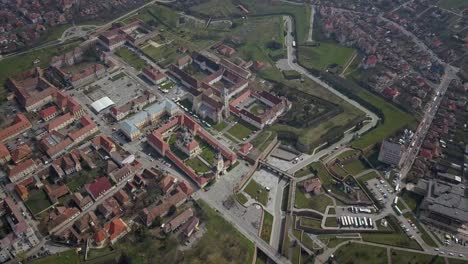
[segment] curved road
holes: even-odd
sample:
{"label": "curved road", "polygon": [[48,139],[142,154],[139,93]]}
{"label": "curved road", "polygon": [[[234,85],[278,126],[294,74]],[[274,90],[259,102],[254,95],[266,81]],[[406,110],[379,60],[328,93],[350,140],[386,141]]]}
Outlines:
{"label": "curved road", "polygon": [[[307,70],[296,63],[296,56],[295,58],[296,51],[293,45],[294,37],[292,36],[293,26],[291,17],[285,16],[284,18],[287,30],[287,35],[285,38],[287,49],[287,59],[279,63],[281,68],[295,70],[311,79],[325,88],[338,97],[344,100],[365,113],[370,120],[359,131],[355,132],[360,135],[374,127],[377,123],[379,119],[377,115],[364,107],[355,101],[342,94],[317,77],[310,74]],[[333,149],[351,141],[354,133],[348,133],[338,142],[327,148],[305,158],[287,171],[293,173],[313,162],[318,160],[322,156],[332,151]]]}

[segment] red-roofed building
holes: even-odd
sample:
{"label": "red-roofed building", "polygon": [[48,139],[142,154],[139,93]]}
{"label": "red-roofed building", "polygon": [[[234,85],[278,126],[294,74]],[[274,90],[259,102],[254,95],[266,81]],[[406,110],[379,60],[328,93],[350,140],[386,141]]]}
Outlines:
{"label": "red-roofed building", "polygon": [[16,182],[23,179],[24,178],[33,172],[34,172],[37,167],[37,165],[35,161],[31,159],[29,159],[15,166],[8,169],[8,176],[11,182]]}
{"label": "red-roofed building", "polygon": [[388,98],[392,99],[396,98],[399,94],[399,91],[390,87],[386,87],[382,92],[383,95]]}
{"label": "red-roofed building", "polygon": [[96,200],[103,195],[112,188],[112,186],[110,182],[107,178],[108,177],[101,177],[97,179],[90,183],[85,185],[85,187],[86,191],[90,194],[93,199]]}
{"label": "red-roofed building", "polygon": [[313,179],[309,179],[302,182],[301,183],[302,186],[307,193],[316,194],[314,195],[320,194],[321,190],[321,182],[319,178],[311,178]]}
{"label": "red-roofed building", "polygon": [[363,68],[366,69],[370,68],[375,67],[376,63],[377,65],[378,59],[376,55],[371,55],[367,57],[363,65]]}
{"label": "red-roofed building", "polygon": [[96,246],[101,247],[104,245],[107,239],[107,236],[105,231],[103,230],[105,229],[101,229],[95,234],[94,238],[93,238],[96,245]]}
{"label": "red-roofed building", "polygon": [[0,143],[0,165],[2,165],[6,163],[10,160],[11,160],[11,155],[6,146],[2,143]]}
{"label": "red-roofed building", "polygon": [[235,54],[235,49],[224,44],[221,44],[217,49],[217,51],[221,54],[225,56],[230,57]]}
{"label": "red-roofed building", "polygon": [[57,131],[65,127],[70,124],[75,120],[74,116],[70,113],[65,113],[65,114],[51,120],[46,126],[47,131],[49,132],[53,131]]}
{"label": "red-roofed building", "polygon": [[157,217],[161,217],[165,216],[168,212],[170,207],[172,206],[176,206],[177,207],[186,201],[187,197],[185,193],[180,190],[179,189],[176,193],[170,196],[163,200],[161,204],[151,207],[145,208],[142,213],[143,222],[148,226],[151,226],[153,222]]}
{"label": "red-roofed building", "polygon": [[107,152],[108,154],[112,152],[116,151],[116,146],[114,142],[110,140],[107,136],[103,135],[99,135],[92,140],[92,144],[95,149],[99,149],[101,148]]}
{"label": "red-roofed building", "polygon": [[171,175],[166,175],[160,182],[159,184],[164,194],[168,194],[171,190],[172,191],[176,184],[177,180],[176,178]]}
{"label": "red-roofed building", "polygon": [[167,80],[167,76],[164,73],[153,67],[150,66],[143,69],[143,74],[144,76],[155,84],[157,85]]}
{"label": "red-roofed building", "polygon": [[39,115],[44,121],[48,121],[53,118],[57,116],[59,112],[57,107],[55,106],[51,106],[42,110]]}
{"label": "red-roofed building", "polygon": [[18,184],[16,185],[15,186],[15,190],[19,197],[24,201],[28,200],[29,196],[29,192],[27,188],[23,185],[22,184]]}
{"label": "red-roofed building", "polygon": [[194,190],[193,189],[188,182],[184,181],[181,181],[178,186],[187,196],[189,196],[194,193]]}
{"label": "red-roofed building", "polygon": [[20,113],[16,115],[11,125],[1,130],[0,131],[0,142],[5,142],[5,141],[14,137],[22,133],[32,127],[32,126],[30,122],[26,117],[26,116]]}
{"label": "red-roofed building", "polygon": [[248,153],[252,150],[253,146],[250,142],[248,142],[244,144],[240,147],[239,151],[243,156],[248,155]]}
{"label": "red-roofed building", "polygon": [[421,149],[420,154],[423,157],[430,160],[433,158],[433,154],[431,150],[427,149]]}
{"label": "red-roofed building", "polygon": [[98,131],[97,125],[87,116],[84,116],[80,118],[80,120],[81,128],[75,131],[70,132],[68,135],[69,138],[76,143],[76,142],[80,142],[86,138],[87,137]]}
{"label": "red-roofed building", "polygon": [[11,158],[15,164],[17,164],[24,160],[27,157],[32,153],[32,150],[28,144],[21,144],[21,145],[11,152]]}
{"label": "red-roofed building", "polygon": [[119,239],[124,236],[128,233],[130,229],[126,224],[121,218],[116,218],[106,225],[105,228],[106,231],[109,236],[109,240],[111,244],[113,244]]}

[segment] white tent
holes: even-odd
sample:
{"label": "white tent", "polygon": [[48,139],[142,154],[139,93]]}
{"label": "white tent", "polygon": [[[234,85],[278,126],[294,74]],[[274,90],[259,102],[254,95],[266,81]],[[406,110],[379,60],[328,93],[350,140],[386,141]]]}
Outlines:
{"label": "white tent", "polygon": [[114,105],[114,103],[110,98],[106,96],[92,103],[91,106],[96,113],[98,113],[107,108],[110,106]]}

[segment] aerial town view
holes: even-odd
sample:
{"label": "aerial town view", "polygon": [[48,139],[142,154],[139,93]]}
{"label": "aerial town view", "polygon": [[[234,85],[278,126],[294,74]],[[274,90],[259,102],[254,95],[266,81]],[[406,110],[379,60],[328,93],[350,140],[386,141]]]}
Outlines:
{"label": "aerial town view", "polygon": [[150,264],[154,263],[233,264],[468,264],[468,0],[48,0],[4,0],[0,2],[0,263],[61,264]]}

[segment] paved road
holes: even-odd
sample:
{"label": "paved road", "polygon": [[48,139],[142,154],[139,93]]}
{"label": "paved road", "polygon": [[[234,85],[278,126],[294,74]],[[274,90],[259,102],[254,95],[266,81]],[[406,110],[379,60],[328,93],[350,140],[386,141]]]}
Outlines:
{"label": "paved road", "polygon": [[437,87],[436,92],[437,93],[434,97],[433,101],[427,104],[425,113],[414,135],[408,148],[404,153],[401,160],[403,162],[400,166],[401,170],[399,171],[404,179],[410,170],[414,161],[419,154],[419,150],[429,129],[434,118],[437,112],[439,106],[445,94],[450,83],[456,76],[456,70],[450,66],[447,67],[444,75],[439,86]]}

